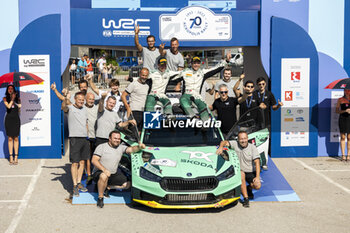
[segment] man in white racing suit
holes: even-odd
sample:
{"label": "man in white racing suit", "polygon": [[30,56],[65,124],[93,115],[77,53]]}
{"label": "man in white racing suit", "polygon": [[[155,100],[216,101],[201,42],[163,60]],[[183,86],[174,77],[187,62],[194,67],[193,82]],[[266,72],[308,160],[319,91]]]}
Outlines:
{"label": "man in white racing suit", "polygon": [[176,77],[182,71],[171,71],[167,69],[167,59],[164,57],[160,57],[158,61],[158,69],[150,72],[148,82],[151,82],[150,87],[151,85],[151,91],[147,97],[146,102],[145,111],[153,111],[157,101],[161,102],[163,106],[163,113],[167,115],[172,115],[172,106],[168,98],[165,93],[168,84],[170,80]]}
{"label": "man in white racing suit", "polygon": [[226,57],[226,61],[224,60],[220,63],[214,67],[209,69],[201,69],[201,60],[198,56],[193,57],[191,64],[191,68],[183,70],[181,74],[179,75],[184,81],[185,88],[185,92],[180,99],[180,104],[183,109],[188,116],[192,117],[196,116],[191,107],[192,101],[196,105],[201,119],[203,121],[209,120],[209,115],[207,110],[207,106],[201,96],[201,91],[204,81],[208,78],[214,75],[222,70],[226,64],[230,61],[231,55],[229,52]]}

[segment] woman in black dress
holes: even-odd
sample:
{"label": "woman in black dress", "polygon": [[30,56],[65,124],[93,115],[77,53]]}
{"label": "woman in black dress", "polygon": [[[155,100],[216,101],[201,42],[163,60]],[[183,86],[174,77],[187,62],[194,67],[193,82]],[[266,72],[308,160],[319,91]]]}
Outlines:
{"label": "woman in black dress", "polygon": [[[339,126],[340,136],[341,134],[340,142],[342,157],[341,161],[350,161],[350,90],[344,90],[344,96],[338,99],[337,105],[336,108],[336,113],[340,114],[339,119]],[[346,138],[347,140],[347,155],[345,158],[345,150]]]}
{"label": "woman in black dress", "polygon": [[[9,159],[10,166],[11,165],[17,165],[18,163],[18,156],[19,142],[18,138],[20,130],[20,123],[19,112],[21,105],[20,98],[19,98],[15,89],[13,85],[8,85],[3,101],[6,107],[7,111],[5,118],[5,127],[6,133],[8,137]],[[13,154],[13,150],[14,152],[14,157]]]}

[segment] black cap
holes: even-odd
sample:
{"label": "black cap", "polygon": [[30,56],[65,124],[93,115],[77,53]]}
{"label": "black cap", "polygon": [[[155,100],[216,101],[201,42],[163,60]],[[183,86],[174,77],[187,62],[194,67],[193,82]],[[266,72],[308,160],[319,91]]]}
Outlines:
{"label": "black cap", "polygon": [[192,63],[197,61],[201,62],[201,61],[200,57],[196,56],[192,58]]}
{"label": "black cap", "polygon": [[160,57],[158,60],[158,64],[163,65],[163,64],[167,64],[167,59],[164,57]]}

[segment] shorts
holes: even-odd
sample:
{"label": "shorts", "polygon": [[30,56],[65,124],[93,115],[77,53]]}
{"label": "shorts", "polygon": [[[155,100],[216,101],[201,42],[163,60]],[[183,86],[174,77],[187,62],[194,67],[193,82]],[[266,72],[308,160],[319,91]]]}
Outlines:
{"label": "shorts", "polygon": [[94,72],[92,71],[88,71],[85,73],[89,74],[94,75]]}
{"label": "shorts", "polygon": [[108,142],[109,142],[109,139],[101,138],[97,137],[96,140],[95,144],[95,148],[101,144]]}
{"label": "shorts", "polygon": [[68,138],[70,139],[69,146],[70,144],[70,162],[73,163],[78,163],[82,160],[86,160],[90,159],[90,147],[89,143],[87,139],[83,137],[72,137]]}
{"label": "shorts", "polygon": [[137,123],[137,127],[139,132],[141,132],[141,131],[143,127],[143,111],[132,111],[134,118]]}
{"label": "shorts", "polygon": [[[120,169],[118,169],[116,173],[111,175],[108,179],[108,185],[116,185],[120,186],[124,184],[124,183],[128,181],[127,177],[126,177]],[[93,180],[97,183],[99,179],[100,174],[103,173],[101,170],[99,170],[93,173]]]}
{"label": "shorts", "polygon": [[[90,154],[91,154],[95,151],[96,147],[96,138],[90,138],[88,139],[90,146]],[[90,158],[91,160],[91,157]]]}
{"label": "shorts", "polygon": [[244,172],[245,174],[245,178],[246,182],[250,183],[249,184],[253,183],[253,181],[256,176],[256,172]]}

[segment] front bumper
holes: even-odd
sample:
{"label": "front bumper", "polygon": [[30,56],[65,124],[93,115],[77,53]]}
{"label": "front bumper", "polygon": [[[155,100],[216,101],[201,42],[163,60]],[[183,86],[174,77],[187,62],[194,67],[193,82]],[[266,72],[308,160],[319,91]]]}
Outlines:
{"label": "front bumper", "polygon": [[176,205],[162,204],[155,201],[150,201],[144,200],[134,199],[132,200],[136,202],[145,205],[149,207],[160,209],[189,209],[208,208],[220,208],[230,204],[234,202],[240,198],[241,197],[236,197],[234,198],[224,199],[215,203],[207,204],[201,204],[181,205]]}
{"label": "front bumper", "polygon": [[241,194],[241,186],[239,186],[225,193],[216,196],[209,192],[197,193],[168,194],[162,197],[156,196],[152,194],[133,188],[132,191],[132,201],[145,205],[152,208],[167,209],[186,209],[209,208],[218,208],[223,207],[232,203],[236,201],[240,198]]}

